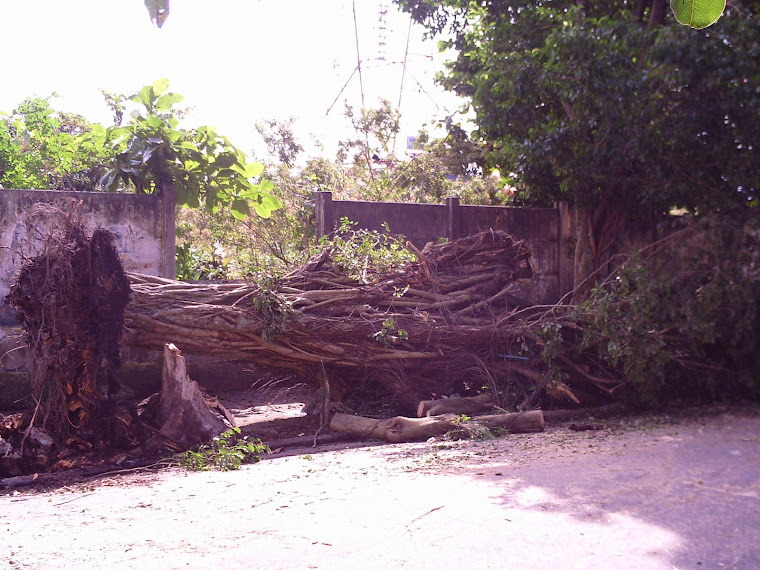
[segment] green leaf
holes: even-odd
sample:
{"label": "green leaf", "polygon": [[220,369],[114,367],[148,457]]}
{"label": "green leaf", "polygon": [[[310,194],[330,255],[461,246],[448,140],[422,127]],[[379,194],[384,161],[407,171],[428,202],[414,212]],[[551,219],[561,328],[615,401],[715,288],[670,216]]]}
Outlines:
{"label": "green leaf", "polygon": [[149,126],[153,128],[159,128],[163,126],[163,121],[159,118],[154,115],[149,115],[146,121]]}
{"label": "green leaf", "polygon": [[243,173],[246,178],[253,178],[257,177],[263,173],[265,166],[260,162],[254,162],[245,164],[245,168]]}
{"label": "green leaf", "polygon": [[277,210],[282,208],[283,206],[282,202],[275,196],[271,194],[263,194],[262,197],[262,205],[269,208],[271,211]]}
{"label": "green leaf", "polygon": [[233,153],[226,152],[228,153],[219,154],[214,162],[214,166],[219,169],[224,169],[229,168],[238,163],[237,158]]}
{"label": "green leaf", "polygon": [[106,130],[102,125],[98,124],[94,124],[91,129],[90,136],[93,142],[101,146],[105,143],[108,134]]}
{"label": "green leaf", "polygon": [[[141,103],[146,107],[150,107],[152,103],[155,98],[152,86],[144,86],[136,95],[131,98],[131,100]],[[135,111],[132,111],[131,115],[134,116]]]}
{"label": "green leaf", "polygon": [[169,80],[166,78],[162,78],[155,81],[152,86],[153,91],[156,97],[162,96],[166,91],[169,85]]}
{"label": "green leaf", "polygon": [[239,196],[248,200],[258,201],[261,195],[259,191],[257,185],[252,187],[248,188],[239,191]]}
{"label": "green leaf", "polygon": [[250,214],[250,209],[248,204],[245,200],[241,199],[235,199],[231,204],[231,213],[236,219],[241,220],[247,218]]}
{"label": "green leaf", "polygon": [[260,184],[259,185],[260,191],[263,193],[269,193],[276,189],[274,185],[271,181],[267,180],[262,180]]}
{"label": "green leaf", "polygon": [[259,217],[267,219],[271,216],[271,209],[266,206],[262,203],[258,203],[255,207],[255,211]]}
{"label": "green leaf", "polygon": [[670,4],[673,12],[678,22],[695,29],[700,29],[705,28],[715,23],[722,15],[726,5],[726,0],[671,0]]}
{"label": "green leaf", "polygon": [[188,190],[186,196],[184,204],[192,208],[197,208],[200,206],[200,202],[198,193]]}
{"label": "green leaf", "polygon": [[169,110],[175,104],[180,102],[185,98],[180,94],[171,92],[165,94],[160,97],[156,103],[155,108],[158,110]]}
{"label": "green leaf", "polygon": [[123,127],[111,127],[107,130],[109,137],[113,140],[129,135],[131,132],[129,127]]}

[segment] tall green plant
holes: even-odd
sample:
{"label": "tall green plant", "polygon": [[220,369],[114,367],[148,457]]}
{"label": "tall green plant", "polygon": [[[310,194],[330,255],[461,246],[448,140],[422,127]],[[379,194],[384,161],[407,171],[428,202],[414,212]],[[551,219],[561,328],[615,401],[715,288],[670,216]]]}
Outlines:
{"label": "tall green plant", "polygon": [[139,106],[132,113],[132,120],[128,126],[114,126],[84,135],[82,141],[98,143],[108,147],[114,157],[111,167],[100,181],[107,190],[130,188],[141,194],[158,191],[164,183],[174,183],[178,204],[193,207],[203,206],[208,213],[216,213],[223,206],[229,206],[232,213],[237,219],[244,219],[254,210],[257,215],[267,218],[283,204],[273,195],[274,185],[268,180],[258,180],[265,166],[258,162],[247,162],[244,153],[223,136],[206,126],[190,130],[178,128],[179,120],[175,105],[184,99],[181,95],[168,91],[169,80],[163,79],[143,88],[130,99]]}
{"label": "tall green plant", "polygon": [[76,141],[78,136],[93,127],[81,116],[60,112],[53,109],[48,98],[27,98],[10,114],[0,113],[0,187],[72,190],[83,190],[95,185],[102,171],[101,165],[105,157],[101,150],[90,147],[79,147]]}

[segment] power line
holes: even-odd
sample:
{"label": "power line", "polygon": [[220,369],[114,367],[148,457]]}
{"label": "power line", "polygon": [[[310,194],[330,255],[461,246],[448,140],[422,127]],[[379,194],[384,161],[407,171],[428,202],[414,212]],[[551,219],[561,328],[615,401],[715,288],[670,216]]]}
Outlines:
{"label": "power line", "polygon": [[[404,57],[402,65],[402,71],[397,109],[400,117],[401,111],[401,107],[403,92],[405,78],[407,66],[412,25],[412,21],[410,17],[409,23]],[[395,153],[396,149],[397,133],[395,133],[393,140],[393,152]]]}
{"label": "power line", "polygon": [[366,108],[365,101],[365,96],[362,73],[362,61],[360,55],[359,46],[359,42],[358,27],[356,13],[356,5],[355,0],[352,1],[353,15],[354,26],[355,36],[355,41],[357,61],[357,69],[359,77],[361,97],[362,103],[362,108]]}
{"label": "power line", "polygon": [[338,94],[332,103],[327,110],[326,115],[329,115],[330,112],[354,76],[359,68],[357,65],[353,70],[347,81],[346,81]]}

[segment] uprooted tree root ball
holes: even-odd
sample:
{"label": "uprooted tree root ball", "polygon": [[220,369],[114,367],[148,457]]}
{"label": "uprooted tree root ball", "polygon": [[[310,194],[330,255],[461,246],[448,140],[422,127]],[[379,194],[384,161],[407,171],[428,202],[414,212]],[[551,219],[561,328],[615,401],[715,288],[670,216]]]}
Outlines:
{"label": "uprooted tree root ball", "polygon": [[124,325],[124,311],[130,296],[130,287],[110,232],[98,228],[88,237],[84,225],[69,214],[49,205],[37,204],[25,220],[28,235],[43,236],[36,255],[25,262],[7,298],[9,304],[19,310],[19,318],[25,330],[29,349],[29,367],[33,393],[37,406],[29,428],[38,427],[52,434],[55,439],[84,449],[138,444],[138,433],[130,405],[119,406],[114,398],[119,388],[116,372],[120,365],[119,347]]}

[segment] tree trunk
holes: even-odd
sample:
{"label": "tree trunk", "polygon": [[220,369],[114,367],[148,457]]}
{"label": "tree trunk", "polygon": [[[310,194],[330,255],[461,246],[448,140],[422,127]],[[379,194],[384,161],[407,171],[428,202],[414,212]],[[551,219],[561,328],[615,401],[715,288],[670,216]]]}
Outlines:
{"label": "tree trunk", "polygon": [[533,276],[528,246],[494,230],[432,247],[419,262],[406,265],[405,270],[376,275],[370,284],[359,283],[331,259],[327,249],[268,290],[249,283],[184,283],[131,273],[132,298],[128,308],[126,344],[138,348],[162,349],[166,342],[174,342],[184,353],[252,361],[265,368],[294,372],[317,388],[322,387],[320,365],[324,366],[333,398],[352,385],[369,382],[382,386],[389,394],[397,394],[412,408],[431,394],[463,390],[462,379],[476,362],[491,361],[494,345],[507,345],[516,332],[511,327],[502,343],[495,328],[500,315],[507,315],[520,306],[519,285]]}
{"label": "tree trunk", "polygon": [[594,259],[591,236],[589,229],[589,221],[591,217],[591,212],[586,208],[576,207],[574,213],[575,217],[576,241],[574,255],[574,278],[573,289],[574,291],[573,302],[584,299],[587,293],[593,285],[591,279],[594,269]]}
{"label": "tree trunk", "polygon": [[393,418],[382,420],[339,413],[334,415],[330,424],[330,429],[363,438],[385,440],[393,443],[408,442],[441,435],[459,428],[471,428],[476,425],[484,426],[488,428],[500,428],[513,433],[542,432],[545,424],[543,414],[540,410],[529,412],[476,417],[464,422],[458,420],[456,416],[450,415],[420,418],[410,418],[398,416]]}
{"label": "tree trunk", "polygon": [[664,0],[653,0],[648,27],[651,28],[659,27],[664,25],[666,16],[668,3]]}

